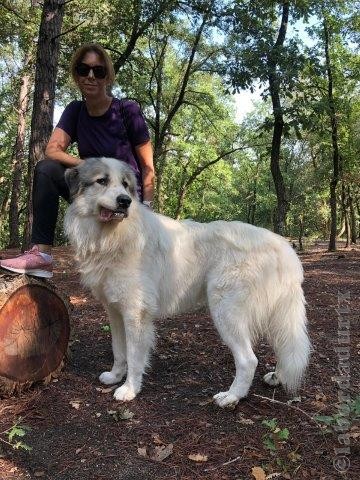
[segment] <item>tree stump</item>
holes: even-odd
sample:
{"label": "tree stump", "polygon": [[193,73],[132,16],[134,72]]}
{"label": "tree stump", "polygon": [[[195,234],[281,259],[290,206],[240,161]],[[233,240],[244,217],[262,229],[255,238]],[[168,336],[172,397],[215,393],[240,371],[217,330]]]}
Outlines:
{"label": "tree stump", "polygon": [[70,331],[69,312],[69,305],[53,284],[48,281],[24,275],[14,275],[2,270],[0,274],[0,395],[10,395],[24,389],[39,381],[47,381],[62,368],[66,354]]}

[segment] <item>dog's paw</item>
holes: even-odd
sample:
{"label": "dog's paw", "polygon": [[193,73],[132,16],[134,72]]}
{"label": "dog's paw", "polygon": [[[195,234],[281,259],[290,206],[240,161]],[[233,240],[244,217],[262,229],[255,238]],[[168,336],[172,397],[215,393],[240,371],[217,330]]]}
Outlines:
{"label": "dog's paw", "polygon": [[269,373],[265,374],[263,378],[264,382],[271,386],[276,386],[280,384],[280,381],[276,373],[277,372],[267,372]]}
{"label": "dog's paw", "polygon": [[138,392],[137,392],[133,389],[125,384],[115,390],[114,395],[114,399],[120,401],[124,401],[124,402],[133,400],[136,396]]}
{"label": "dog's paw", "polygon": [[110,371],[105,371],[107,372],[103,372],[99,377],[100,382],[106,385],[112,385],[120,382],[122,379],[125,373],[124,371],[124,374],[118,373],[120,374],[114,374],[114,373]]}
{"label": "dog's paw", "polygon": [[225,391],[227,392],[220,392],[212,397],[215,400],[216,404],[222,408],[235,408],[235,407],[239,401],[240,397],[234,394],[229,391]]}

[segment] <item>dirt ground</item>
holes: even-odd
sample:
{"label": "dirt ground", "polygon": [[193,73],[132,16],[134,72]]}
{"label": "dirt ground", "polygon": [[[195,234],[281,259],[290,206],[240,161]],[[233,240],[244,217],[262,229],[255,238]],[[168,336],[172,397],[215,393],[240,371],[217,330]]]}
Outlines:
{"label": "dirt ground", "polygon": [[[157,346],[152,358],[152,367],[145,379],[143,390],[136,399],[125,406],[113,400],[111,392],[100,385],[97,375],[111,366],[112,359],[110,335],[103,310],[80,285],[71,251],[68,247],[55,248],[57,264],[54,279],[70,297],[73,307],[70,358],[63,371],[47,385],[39,385],[17,397],[1,399],[0,408],[0,480],[44,479],[53,480],[186,480],[309,479],[324,480],[360,478],[359,441],[360,433],[353,410],[342,411],[345,422],[339,424],[339,393],[349,393],[353,400],[359,393],[359,374],[360,248],[341,249],[336,253],[326,253],[326,245],[319,245],[300,255],[306,272],[304,285],[313,351],[306,381],[294,400],[279,388],[271,388],[262,383],[262,375],[276,363],[273,353],[266,343],[260,343],[256,348],[259,364],[249,396],[240,402],[234,410],[222,410],[211,402],[212,395],[228,387],[235,369],[229,351],[220,341],[207,313],[199,313],[159,321]],[[345,318],[351,320],[350,386],[341,386],[334,380],[339,376],[338,323]],[[33,449],[29,452],[9,446],[7,431],[20,419],[21,424],[31,428],[21,440]],[[327,426],[324,422],[333,423],[338,418],[337,425],[345,425],[342,431],[334,431],[334,425]],[[326,416],[325,420],[316,420],[317,415]],[[340,442],[350,442],[349,448]],[[262,421],[277,419],[268,424]]]}

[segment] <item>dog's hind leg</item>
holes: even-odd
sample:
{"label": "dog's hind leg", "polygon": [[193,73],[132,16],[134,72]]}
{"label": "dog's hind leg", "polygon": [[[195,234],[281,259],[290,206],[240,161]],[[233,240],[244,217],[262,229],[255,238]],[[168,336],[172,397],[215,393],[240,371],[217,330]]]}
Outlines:
{"label": "dog's hind leg", "polygon": [[126,344],[124,324],[120,311],[116,308],[114,304],[106,305],[106,307],[111,327],[112,343],[112,348],[114,360],[111,371],[105,371],[99,376],[99,380],[106,385],[112,385],[120,382],[126,373]]}
{"label": "dog's hind leg", "polygon": [[122,401],[129,401],[133,399],[141,389],[142,378],[149,360],[150,352],[153,346],[155,337],[152,319],[145,313],[141,314],[133,314],[130,316],[124,315],[124,323],[126,335],[127,369],[127,375],[125,383],[114,392],[114,399]]}
{"label": "dog's hind leg", "polygon": [[228,302],[224,301],[214,306],[210,306],[211,315],[224,343],[230,348],[234,358],[236,370],[235,378],[228,391],[220,392],[213,397],[216,403],[221,407],[232,407],[236,405],[240,399],[246,396],[252,383],[254,375],[258,362],[252,348],[250,334],[249,336],[245,313],[238,308],[234,309]]}

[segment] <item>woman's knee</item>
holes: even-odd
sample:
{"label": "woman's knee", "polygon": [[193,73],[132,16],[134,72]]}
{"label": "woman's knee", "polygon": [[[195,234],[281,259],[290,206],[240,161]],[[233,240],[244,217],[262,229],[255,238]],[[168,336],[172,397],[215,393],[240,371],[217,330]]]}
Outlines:
{"label": "woman's knee", "polygon": [[64,177],[65,167],[61,163],[53,160],[45,159],[41,160],[36,164],[34,174],[36,178],[40,174],[46,175],[46,176],[54,179],[58,179]]}

